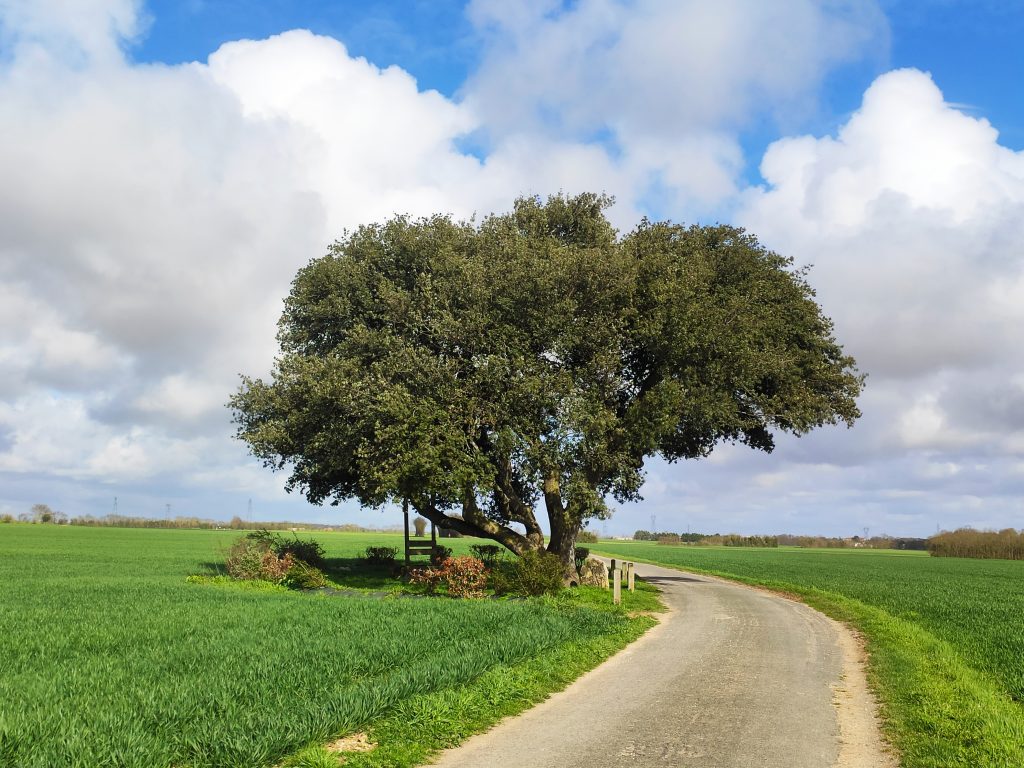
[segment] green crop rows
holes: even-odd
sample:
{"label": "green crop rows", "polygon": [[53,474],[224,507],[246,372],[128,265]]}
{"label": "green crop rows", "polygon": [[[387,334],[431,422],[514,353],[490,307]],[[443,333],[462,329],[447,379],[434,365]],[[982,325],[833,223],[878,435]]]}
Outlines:
{"label": "green crop rows", "polygon": [[933,768],[1024,765],[1024,562],[930,557],[923,553],[859,550],[759,549],[671,546],[645,542],[602,542],[594,548],[613,555],[713,573],[802,595],[811,604],[865,632],[872,657],[872,674],[888,717],[890,737],[903,752],[903,765]]}
{"label": "green crop rows", "polygon": [[[643,629],[621,612],[596,610],[564,601],[483,601],[342,597],[223,588],[185,583],[185,577],[219,560],[221,550],[237,533],[208,531],[99,529],[13,525],[0,528],[0,766],[13,768],[207,766],[269,766],[303,748],[375,722],[411,698],[457,688],[493,670],[528,665],[539,656],[611,637],[619,647]],[[329,557],[352,557],[369,543],[400,544],[400,537],[317,534]]]}

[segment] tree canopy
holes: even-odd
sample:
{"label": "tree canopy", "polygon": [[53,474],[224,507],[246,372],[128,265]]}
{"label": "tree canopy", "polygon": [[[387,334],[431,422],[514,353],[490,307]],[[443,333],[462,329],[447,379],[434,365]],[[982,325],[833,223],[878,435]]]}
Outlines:
{"label": "tree canopy", "polygon": [[517,199],[513,212],[464,223],[443,215],[417,220],[401,216],[348,233],[298,272],[279,324],[280,352],[270,382],[246,377],[231,402],[240,438],[270,467],[290,470],[287,488],[301,490],[313,504],[354,499],[369,507],[407,498],[420,515],[462,533],[495,539],[518,554],[546,546],[538,515],[546,514],[551,536],[546,547],[570,563],[575,539],[585,520],[607,515],[607,498],[625,502],[639,499],[645,457],[660,455],[669,461],[704,457],[725,440],[771,452],[774,431],[802,435],[818,425],[854,422],[863,378],[835,339],[804,272],[739,228],[644,221],[623,237],[607,221],[608,197],[584,195]]}

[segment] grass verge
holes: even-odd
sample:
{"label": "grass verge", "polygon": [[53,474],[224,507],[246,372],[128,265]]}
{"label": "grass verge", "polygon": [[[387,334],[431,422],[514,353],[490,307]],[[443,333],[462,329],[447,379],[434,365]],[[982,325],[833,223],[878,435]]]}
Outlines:
{"label": "grass verge", "polygon": [[902,768],[1006,768],[1024,765],[1024,712],[996,682],[965,663],[950,645],[914,623],[838,593],[770,579],[752,578],[714,569],[676,565],[641,559],[642,562],[717,576],[795,596],[822,613],[856,628],[864,636],[869,659],[869,680],[879,699],[884,733],[899,754]]}
{"label": "grass verge", "polygon": [[[614,632],[582,642],[569,643],[544,656],[512,665],[495,667],[469,683],[412,697],[400,703],[384,717],[374,722],[367,730],[369,738],[378,745],[373,751],[344,755],[345,768],[409,768],[422,764],[438,751],[455,746],[470,736],[486,730],[504,718],[522,712],[563,688],[638,638],[656,623],[650,616],[634,615],[618,626]],[[321,745],[311,745],[282,764],[288,768],[338,768],[338,756]],[[551,599],[554,605],[578,602],[572,598]],[[650,606],[648,591],[642,601]],[[594,602],[592,597],[584,597],[583,602]]]}

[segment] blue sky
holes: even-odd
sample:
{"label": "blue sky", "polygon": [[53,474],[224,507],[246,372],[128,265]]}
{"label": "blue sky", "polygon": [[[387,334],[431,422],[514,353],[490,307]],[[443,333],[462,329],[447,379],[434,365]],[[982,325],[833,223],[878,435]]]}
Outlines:
{"label": "blue sky", "polygon": [[[223,43],[243,38],[260,39],[288,29],[302,28],[343,41],[353,55],[365,57],[379,66],[398,65],[415,76],[422,89],[435,89],[453,98],[481,57],[482,40],[466,17],[464,3],[451,0],[405,0],[325,3],[307,0],[292,2],[225,2],[216,0],[162,1],[146,4],[153,26],[131,53],[139,61],[175,63],[202,61]],[[864,90],[876,76],[890,69],[913,67],[932,73],[948,100],[987,118],[999,128],[1004,146],[1024,149],[1024,100],[1012,97],[1019,89],[1019,73],[1024,72],[1024,10],[1012,0],[887,0],[881,4],[888,21],[891,36],[880,41],[870,56],[832,73],[822,97],[822,110],[799,127],[817,133],[831,131],[858,106]],[[778,136],[778,126],[755,121],[746,132],[744,146],[754,156]]]}
{"label": "blue sky", "polygon": [[224,403],[241,373],[264,374],[272,361],[274,323],[293,274],[343,229],[400,212],[466,215],[504,209],[516,195],[592,189],[615,194],[614,221],[625,229],[643,215],[680,221],[731,221],[805,265],[840,338],[869,374],[862,421],[852,430],[825,430],[798,441],[784,439],[771,457],[725,446],[707,461],[671,466],[652,460],[643,503],[618,510],[607,531],[626,534],[658,517],[659,527],[710,531],[928,534],[937,526],[1024,527],[1024,353],[1018,351],[1024,317],[1024,267],[1018,246],[1024,225],[1024,106],[1018,81],[1024,69],[1024,9],[1012,1],[734,0],[531,0],[527,2],[260,2],[84,0],[74,15],[58,0],[0,0],[0,290],[0,514],[43,502],[72,514],[121,512],[156,516],[171,504],[173,513],[222,518],[245,513],[251,497],[257,517],[388,523],[393,512],[313,508],[281,490],[284,478],[261,469],[234,440]]}

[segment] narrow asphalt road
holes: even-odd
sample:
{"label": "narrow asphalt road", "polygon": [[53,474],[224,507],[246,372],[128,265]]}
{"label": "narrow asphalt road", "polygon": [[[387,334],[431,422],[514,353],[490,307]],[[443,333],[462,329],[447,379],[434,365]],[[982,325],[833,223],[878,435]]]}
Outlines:
{"label": "narrow asphalt road", "polygon": [[637,574],[662,588],[670,613],[641,640],[540,705],[440,755],[435,764],[444,768],[610,768],[644,766],[687,766],[707,768],[832,768],[840,758],[840,729],[833,700],[844,668],[837,627],[831,620],[801,604],[726,582],[638,563]]}

